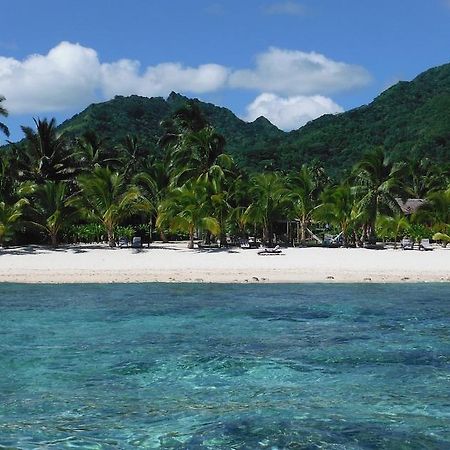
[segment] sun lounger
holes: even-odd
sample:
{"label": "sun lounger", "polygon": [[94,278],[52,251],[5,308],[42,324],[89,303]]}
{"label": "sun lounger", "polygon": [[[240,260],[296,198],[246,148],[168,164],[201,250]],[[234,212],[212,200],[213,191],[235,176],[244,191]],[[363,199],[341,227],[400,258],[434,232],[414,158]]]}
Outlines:
{"label": "sun lounger", "polygon": [[199,249],[215,249],[219,248],[219,244],[215,243],[213,243],[207,244],[202,242],[198,242],[197,245]]}
{"label": "sun lounger", "polygon": [[401,246],[403,250],[412,250],[413,248],[413,242],[408,238],[403,238],[401,242]]}
{"label": "sun lounger", "polygon": [[243,249],[259,248],[259,243],[254,240],[250,240],[250,239],[248,240],[242,240],[240,243],[240,247]]}
{"label": "sun lounger", "polygon": [[128,247],[128,239],[125,237],[120,237],[118,242],[118,246],[121,248],[126,247]]}
{"label": "sun lounger", "polygon": [[430,243],[430,240],[428,239],[422,239],[419,245],[419,249],[424,251],[433,250],[433,248]]}
{"label": "sun lounger", "polygon": [[282,254],[282,251],[278,245],[276,247],[272,248],[265,248],[264,250],[258,251],[258,255],[263,255],[261,256],[268,255],[277,255]]}
{"label": "sun lounger", "polygon": [[134,248],[138,248],[142,247],[142,241],[141,237],[137,236],[136,236],[132,238],[132,241],[131,246]]}

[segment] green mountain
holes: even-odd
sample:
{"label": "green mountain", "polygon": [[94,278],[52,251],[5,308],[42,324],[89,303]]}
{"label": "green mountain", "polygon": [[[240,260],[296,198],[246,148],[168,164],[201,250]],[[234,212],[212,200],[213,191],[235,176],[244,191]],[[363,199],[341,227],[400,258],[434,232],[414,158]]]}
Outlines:
{"label": "green mountain", "polygon": [[[226,108],[195,100],[210,123],[226,137],[228,151],[240,165],[251,170],[269,168],[286,170],[300,166],[304,162],[318,160],[332,173],[336,174],[353,165],[366,152],[376,146],[383,146],[393,159],[400,160],[415,157],[428,157],[433,160],[447,163],[450,159],[450,63],[427,71],[410,82],[400,82],[385,91],[370,104],[336,115],[325,115],[290,133],[283,132],[262,117],[251,123],[244,122]],[[111,101],[91,105],[84,111],[63,123],[59,128],[70,135],[78,135],[89,129],[95,131],[112,146],[117,145],[126,134],[137,135],[149,149],[154,148],[162,131],[159,123],[187,101],[186,97],[173,93],[166,99],[134,96],[126,97],[117,96]]]}
{"label": "green mountain", "polygon": [[[113,100],[102,103],[90,105],[87,109],[61,124],[59,128],[69,136],[78,136],[88,130],[93,130],[109,145],[114,146],[119,144],[127,134],[139,136],[141,142],[151,150],[157,146],[157,142],[163,131],[159,123],[165,119],[191,99],[172,92],[166,101],[163,97],[150,98],[133,95],[129,97],[116,96]],[[256,155],[257,164],[261,162],[260,155],[274,142],[278,142],[287,135],[262,117],[251,123],[244,122],[226,108],[220,107],[194,99],[193,102],[198,104],[207,120],[221,133],[225,136],[227,143],[227,151],[234,156],[237,162],[244,166],[248,166],[253,156],[246,154],[253,151]]]}
{"label": "green mountain", "polygon": [[358,161],[363,153],[376,146],[383,146],[394,160],[427,157],[436,161],[446,163],[450,162],[450,63],[427,71],[410,82],[400,82],[385,91],[370,104],[336,115],[326,115],[313,121],[296,131],[289,133],[286,159],[294,164],[297,160],[317,158],[331,167],[347,167]]}

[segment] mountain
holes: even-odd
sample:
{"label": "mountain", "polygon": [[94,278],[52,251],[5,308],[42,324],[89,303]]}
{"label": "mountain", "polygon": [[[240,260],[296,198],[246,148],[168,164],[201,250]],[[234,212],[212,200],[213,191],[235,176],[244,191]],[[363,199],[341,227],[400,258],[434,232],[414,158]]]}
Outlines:
{"label": "mountain", "polygon": [[[241,166],[255,171],[267,168],[288,170],[299,166],[304,162],[318,160],[334,175],[353,165],[366,152],[376,146],[383,146],[393,159],[416,158],[427,157],[438,162],[448,163],[450,159],[450,63],[426,71],[410,82],[400,82],[385,91],[370,104],[336,115],[325,115],[290,133],[282,132],[262,116],[251,123],[244,122],[226,108],[195,100],[210,123],[224,135],[227,141],[227,150]],[[161,131],[159,123],[189,99],[173,92],[167,99],[134,96],[126,97],[117,96],[111,101],[92,105],[61,125],[60,129],[71,135],[78,135],[89,129],[94,130],[111,145],[115,145],[127,134],[138,135],[143,143],[150,148],[155,146]]]}
{"label": "mountain", "polygon": [[[69,136],[77,136],[88,130],[95,130],[108,145],[114,146],[120,143],[127,134],[138,136],[143,144],[151,149],[156,147],[159,138],[162,132],[160,122],[191,99],[172,92],[166,101],[163,97],[150,98],[133,95],[129,97],[117,96],[112,100],[102,103],[90,105],[87,109],[61,124],[59,129]],[[194,99],[193,102],[198,104],[207,120],[221,133],[225,136],[227,143],[227,151],[234,156],[237,162],[244,166],[249,166],[246,154],[252,151],[262,152],[273,142],[277,142],[286,135],[266,119],[261,117],[250,123],[243,121],[226,108],[220,107]]]}
{"label": "mountain", "polygon": [[286,160],[293,164],[300,160],[309,160],[315,158],[325,162],[329,167],[348,167],[355,163],[367,149],[382,145],[394,160],[428,157],[438,162],[448,163],[450,159],[450,63],[427,71],[410,82],[400,82],[385,91],[370,104],[336,115],[326,115],[313,121],[296,131],[291,132],[286,140],[288,142]]}

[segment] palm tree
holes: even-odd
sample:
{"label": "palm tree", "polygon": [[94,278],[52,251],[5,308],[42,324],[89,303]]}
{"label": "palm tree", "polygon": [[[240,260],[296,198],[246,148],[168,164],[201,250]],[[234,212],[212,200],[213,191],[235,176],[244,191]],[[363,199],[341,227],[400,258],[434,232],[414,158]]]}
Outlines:
{"label": "palm tree", "polygon": [[70,203],[68,192],[69,191],[67,183],[63,182],[47,181],[44,184],[36,186],[31,198],[32,198],[31,214],[34,219],[29,222],[42,230],[47,234],[53,247],[57,247],[61,230],[72,222],[78,216],[77,211]]}
{"label": "palm tree", "polygon": [[201,230],[208,231],[215,235],[220,234],[220,225],[217,219],[210,214],[210,201],[207,184],[201,180],[190,180],[181,187],[175,188],[169,193],[168,197],[159,207],[156,224],[158,228],[164,227],[167,223],[172,230],[180,230],[189,234],[189,241],[188,248],[194,248],[194,236],[196,230]]}
{"label": "palm tree", "polygon": [[182,135],[176,144],[171,148],[171,160],[169,170],[173,180],[173,184],[180,185],[186,181],[216,171],[222,171],[231,168],[233,161],[229,156],[223,153],[225,144],[225,140],[212,126],[208,126],[198,131],[191,131]]}
{"label": "palm tree", "polygon": [[159,145],[163,147],[169,147],[173,145],[176,145],[183,135],[192,132],[197,132],[209,125],[208,124],[197,103],[191,100],[186,102],[183,106],[179,108],[173,113],[171,117],[161,122],[161,126],[164,130],[163,136],[159,139]]}
{"label": "palm tree", "polygon": [[[140,190],[145,198],[147,198],[154,207],[150,217],[150,236],[151,234],[156,222],[157,211],[164,200],[166,198],[170,183],[170,178],[167,167],[168,163],[163,159],[156,159],[152,157],[149,157],[144,160],[142,167],[142,171],[138,173],[133,177],[132,181]],[[162,242],[167,242],[167,238],[164,232],[164,228],[161,227],[159,230]]]}
{"label": "palm tree", "polygon": [[291,175],[289,186],[291,191],[291,195],[293,215],[296,220],[298,220],[300,227],[300,236],[297,237],[303,244],[306,239],[306,231],[313,217],[313,214],[319,203],[319,197],[321,192],[322,186],[312,169],[304,164],[298,173]]}
{"label": "palm tree", "polygon": [[450,187],[446,190],[438,191],[430,193],[426,198],[425,204],[420,207],[412,217],[413,222],[427,225],[433,228],[437,232],[446,232],[446,231],[450,225]]}
{"label": "palm tree", "polygon": [[24,178],[33,180],[39,183],[49,180],[54,181],[67,181],[71,179],[80,171],[75,162],[75,154],[70,148],[64,136],[57,131],[55,118],[48,120],[33,119],[36,126],[36,131],[29,127],[22,127],[25,137],[25,142],[24,146],[16,144],[15,149],[20,168]]}
{"label": "palm tree", "polygon": [[78,184],[80,188],[80,192],[70,203],[78,207],[85,218],[94,220],[104,226],[107,233],[109,244],[111,247],[115,246],[115,239],[114,232],[117,225],[125,218],[139,212],[149,213],[152,207],[148,199],[144,198],[136,186],[128,186],[124,179],[124,176],[107,168],[103,168],[99,167],[94,170],[92,174],[85,174],[78,177]]}
{"label": "palm tree", "polygon": [[142,169],[142,164],[148,154],[148,152],[141,147],[139,140],[136,136],[127,135],[121,144],[118,149],[119,153],[118,161],[121,166],[124,176],[128,181],[134,174],[139,173]]}
{"label": "palm tree", "polygon": [[344,247],[348,245],[355,227],[358,223],[361,217],[358,213],[355,207],[355,195],[350,185],[346,184],[341,184],[323,192],[321,198],[322,202],[314,212],[314,216],[317,220],[337,226],[342,234],[343,242]]}
{"label": "palm tree", "polygon": [[22,218],[25,206],[28,205],[27,195],[31,192],[30,183],[19,183],[14,178],[10,165],[10,160],[8,155],[1,155],[0,160],[0,245],[8,241],[12,238],[20,219]]}
{"label": "palm tree", "polygon": [[250,184],[248,178],[243,174],[242,174],[233,179],[228,188],[229,203],[231,208],[227,218],[227,225],[232,235],[242,238],[246,236],[246,226],[248,222],[248,218],[246,214],[246,211],[251,202],[251,199],[249,193],[249,188]]}
{"label": "palm tree", "polygon": [[106,161],[103,156],[103,142],[94,131],[86,131],[76,142],[76,152],[74,156],[78,159],[83,170],[90,171],[94,170],[97,167],[104,166]]}
{"label": "palm tree", "polygon": [[406,193],[412,198],[423,199],[432,192],[433,192],[445,189],[446,181],[446,174],[442,168],[443,167],[433,163],[429,158],[421,158],[407,161],[406,172]]}
{"label": "palm tree", "polygon": [[9,241],[12,237],[19,221],[22,217],[24,208],[29,202],[24,198],[22,198],[17,201],[12,203],[7,203],[0,198],[0,246]]}
{"label": "palm tree", "polygon": [[272,246],[273,242],[273,225],[275,220],[284,216],[289,200],[289,192],[284,183],[283,179],[279,173],[262,173],[251,177],[250,194],[253,200],[245,211],[246,221],[254,224],[261,225],[263,233],[263,240]]}
{"label": "palm tree", "polygon": [[382,148],[379,148],[367,154],[355,167],[353,172],[354,180],[356,184],[354,188],[356,194],[359,199],[358,204],[359,213],[365,216],[366,218],[363,228],[362,240],[373,236],[375,232],[375,223],[377,215],[381,212],[389,212],[393,213],[400,212],[400,208],[396,200],[396,196],[401,196],[402,192],[400,184],[401,176],[404,171],[404,165],[400,164],[394,164],[388,160]]}
{"label": "palm tree", "polygon": [[397,243],[398,239],[403,233],[409,229],[410,225],[406,216],[402,212],[391,216],[387,215],[380,215],[377,219],[376,224],[377,234],[383,237],[383,238],[387,236],[394,238],[394,248],[397,248]]}
{"label": "palm tree", "polygon": [[[5,107],[4,108],[1,104],[5,99],[5,97],[1,95],[0,96],[0,116],[5,117],[6,117],[8,116],[8,112]],[[0,122],[0,131],[8,137],[10,136],[10,133],[8,128],[4,123]]]}
{"label": "palm tree", "polygon": [[202,176],[212,171],[223,170],[230,170],[233,164],[232,158],[224,153],[225,141],[224,137],[215,130],[205,119],[197,103],[190,101],[175,112],[172,117],[161,124],[165,131],[159,142],[160,146],[166,148],[169,154],[169,169],[173,186],[180,186],[188,180]]}

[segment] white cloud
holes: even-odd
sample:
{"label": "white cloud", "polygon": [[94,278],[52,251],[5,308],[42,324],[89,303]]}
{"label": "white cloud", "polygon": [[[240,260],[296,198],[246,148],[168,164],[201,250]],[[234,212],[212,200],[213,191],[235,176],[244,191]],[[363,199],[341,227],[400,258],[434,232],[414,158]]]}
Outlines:
{"label": "white cloud", "polygon": [[172,91],[186,91],[196,93],[203,93],[215,91],[224,86],[228,77],[228,68],[215,64],[207,64],[201,65],[196,68],[185,67],[177,63],[163,63],[152,67],[148,67],[144,73],[140,75],[140,65],[139,61],[121,60],[115,63],[102,65],[102,89],[107,97],[119,94],[126,95],[135,94],[147,96],[167,95]]}
{"label": "white cloud", "polygon": [[297,16],[305,14],[305,7],[297,2],[291,1],[286,1],[278,2],[267,5],[264,9],[264,12],[268,14],[275,15],[292,15]]}
{"label": "white cloud", "polygon": [[280,129],[287,130],[297,129],[308,122],[325,114],[332,114],[344,111],[343,109],[329,98],[320,95],[308,96],[296,96],[284,98],[274,94],[264,93],[256,98],[247,108],[247,114],[244,120],[253,121],[259,117],[264,116]]}
{"label": "white cloud", "polygon": [[47,55],[32,55],[22,61],[11,58],[0,57],[0,91],[6,98],[6,106],[11,113],[25,113],[39,111],[53,111],[65,109],[69,106],[79,106],[93,99],[98,85],[99,70],[100,66],[97,55],[94,50],[66,42],[62,43],[50,50]]}
{"label": "white cloud", "polygon": [[371,78],[368,72],[362,67],[332,60],[321,54],[313,52],[309,53],[280,49],[272,47],[268,51],[257,56],[255,69],[238,70],[230,75],[230,87],[272,92],[283,95],[299,95],[326,94],[360,87],[369,83]]}
{"label": "white cloud", "polygon": [[32,55],[22,61],[12,58],[0,57],[0,93],[6,97],[5,107],[12,113],[31,113],[64,110],[83,106],[100,98],[109,98],[117,94],[129,95],[136,94],[148,96],[167,95],[173,90],[197,94],[214,91],[224,86],[228,76],[228,68],[215,64],[205,64],[195,68],[183,66],[177,63],[166,63],[148,67],[141,74],[139,62],[126,59],[111,63],[101,63],[95,50],[67,42],[62,42],[44,55]]}
{"label": "white cloud", "polygon": [[[288,117],[301,110],[300,105],[305,108],[304,118],[294,119],[302,121],[312,118],[313,104],[317,107],[320,113],[337,111],[338,106],[332,103],[321,103],[316,96],[313,103],[300,96],[321,95],[336,91],[362,86],[371,79],[365,68],[334,61],[316,53],[308,53],[271,48],[257,57],[255,70],[232,70],[220,64],[204,64],[193,68],[176,62],[168,62],[142,68],[140,61],[126,59],[110,62],[102,62],[94,49],[63,41],[44,55],[34,54],[22,60],[0,56],[0,93],[6,97],[5,107],[12,113],[32,113],[53,112],[81,108],[94,101],[107,99],[119,94],[123,95],[166,96],[173,90],[189,95],[215,92],[221,89],[250,89],[259,92],[268,92],[290,98],[272,97],[270,103],[266,94],[260,95],[249,108],[250,116],[258,108],[266,107],[276,123],[285,128],[291,127]],[[277,104],[282,105],[290,111],[285,113],[280,110],[275,114]]]}

